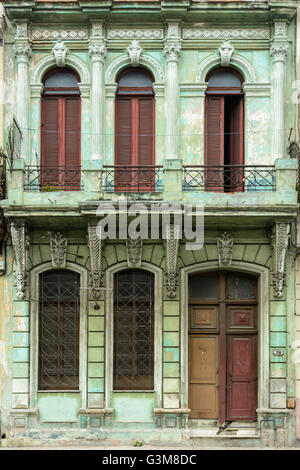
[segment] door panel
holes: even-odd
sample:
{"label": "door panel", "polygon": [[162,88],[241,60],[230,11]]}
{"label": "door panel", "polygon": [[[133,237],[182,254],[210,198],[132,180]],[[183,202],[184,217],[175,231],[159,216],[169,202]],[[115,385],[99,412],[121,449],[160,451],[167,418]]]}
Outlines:
{"label": "door panel", "polygon": [[257,397],[257,340],[256,335],[243,336],[228,335],[227,344],[227,420],[242,419],[256,419]]}
{"label": "door panel", "polygon": [[189,335],[189,363],[190,367],[189,374],[189,407],[191,410],[190,418],[217,418],[219,411],[218,375],[217,365],[219,360],[218,347],[218,339],[217,335]]}

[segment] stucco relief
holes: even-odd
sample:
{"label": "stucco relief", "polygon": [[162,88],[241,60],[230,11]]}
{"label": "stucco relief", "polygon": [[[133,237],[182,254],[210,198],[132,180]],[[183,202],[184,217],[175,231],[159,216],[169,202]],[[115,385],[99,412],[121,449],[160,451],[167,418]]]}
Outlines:
{"label": "stucco relief", "polygon": [[195,28],[187,28],[183,30],[183,39],[205,39],[216,40],[221,39],[228,40],[232,39],[253,40],[258,39],[256,40],[270,39],[270,33],[269,29],[258,28],[252,29],[235,29]]}

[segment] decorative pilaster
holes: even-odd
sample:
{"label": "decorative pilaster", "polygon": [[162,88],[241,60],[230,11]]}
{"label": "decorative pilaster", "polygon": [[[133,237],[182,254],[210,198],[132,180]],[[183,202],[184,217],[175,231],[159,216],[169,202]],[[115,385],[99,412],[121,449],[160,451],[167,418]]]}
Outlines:
{"label": "decorative pilaster", "polygon": [[272,140],[273,146],[272,150],[273,158],[285,157],[285,126],[284,105],[285,99],[284,92],[285,66],[286,58],[289,47],[287,37],[287,27],[286,23],[279,22],[275,22],[274,27],[274,36],[270,51],[272,62],[272,75],[273,95],[272,99],[273,107],[272,111],[273,121],[273,127],[274,131]]}
{"label": "decorative pilaster", "polygon": [[29,117],[29,60],[31,56],[31,49],[28,37],[28,25],[26,21],[17,22],[15,41],[14,50],[17,63],[17,82],[16,113],[17,121],[22,131],[21,154],[20,156],[26,160],[28,149],[28,139]]}
{"label": "decorative pilaster", "polygon": [[97,225],[89,224],[88,227],[88,233],[90,253],[91,265],[91,273],[93,289],[92,294],[93,298],[95,299],[99,298],[99,291],[103,284],[102,256],[103,242],[101,235],[97,229]]}
{"label": "decorative pilaster", "polygon": [[166,115],[166,139],[167,159],[178,159],[179,145],[179,118],[178,114],[179,100],[179,88],[178,69],[181,50],[180,26],[180,22],[168,23],[168,31],[165,43],[164,52],[166,59],[166,105],[165,109]]}
{"label": "decorative pilaster", "polygon": [[104,147],[103,117],[104,113],[104,94],[103,71],[103,67],[106,55],[106,49],[103,31],[103,23],[92,23],[92,31],[89,46],[89,51],[92,63],[92,86],[91,91],[92,113],[92,160],[101,160],[103,163]]}
{"label": "decorative pilaster", "polygon": [[16,223],[12,222],[10,227],[12,244],[14,252],[15,259],[14,266],[14,272],[16,280],[16,289],[17,291],[16,296],[18,300],[24,299],[25,295],[26,266],[26,251],[25,228],[25,223]]}
{"label": "decorative pilaster", "polygon": [[219,262],[219,266],[222,267],[230,266],[232,262],[233,239],[230,233],[226,232],[224,232],[218,236],[217,240],[218,256]]}
{"label": "decorative pilaster", "polygon": [[274,297],[278,298],[282,298],[286,272],[285,271],[285,262],[287,249],[288,245],[288,241],[290,236],[290,223],[276,223],[273,233],[271,237],[273,246],[273,269],[272,276],[274,293]]}
{"label": "decorative pilaster", "polygon": [[177,283],[177,262],[179,247],[179,226],[168,226],[167,229],[167,236],[165,244],[166,254],[166,274],[167,294],[170,299],[176,297]]}
{"label": "decorative pilaster", "polygon": [[65,268],[66,263],[67,249],[67,239],[65,239],[61,233],[58,232],[53,235],[51,235],[50,242],[50,249],[52,265],[53,268]]}
{"label": "decorative pilaster", "polygon": [[126,241],[126,245],[127,261],[128,267],[140,267],[141,265],[142,253],[143,242],[141,238],[134,239],[130,238],[129,237]]}

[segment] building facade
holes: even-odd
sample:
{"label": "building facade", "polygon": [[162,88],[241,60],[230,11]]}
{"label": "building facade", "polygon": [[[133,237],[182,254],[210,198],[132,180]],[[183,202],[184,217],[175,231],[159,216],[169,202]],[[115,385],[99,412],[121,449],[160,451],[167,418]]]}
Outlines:
{"label": "building facade", "polygon": [[[297,196],[296,187],[297,160],[287,155],[288,142],[296,127],[296,108],[292,99],[296,70],[296,2],[257,1],[255,11],[246,0],[237,7],[230,2],[164,1],[121,2],[117,1],[8,1],[3,2],[10,26],[5,29],[5,99],[4,130],[12,129],[14,148],[7,165],[7,197],[1,203],[10,232],[7,252],[8,270],[4,277],[3,337],[7,338],[4,354],[7,372],[2,378],[2,445],[91,442],[197,442],[205,446],[227,445],[250,446],[293,446],[296,438],[295,317],[295,276]],[[172,205],[170,223],[165,224],[164,215]],[[188,247],[193,229],[198,243]],[[184,219],[184,236],[178,227]],[[201,244],[203,217],[204,240]],[[131,233],[124,225],[130,222]]]}

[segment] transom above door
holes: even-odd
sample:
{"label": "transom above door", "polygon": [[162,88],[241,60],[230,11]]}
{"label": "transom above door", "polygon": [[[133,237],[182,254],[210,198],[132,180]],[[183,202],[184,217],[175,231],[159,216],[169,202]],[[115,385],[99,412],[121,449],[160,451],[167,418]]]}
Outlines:
{"label": "transom above door", "polygon": [[255,420],[257,404],[257,277],[243,273],[219,271],[191,276],[189,280],[189,405],[191,411],[190,417],[196,419],[218,419],[222,425],[227,420]]}

